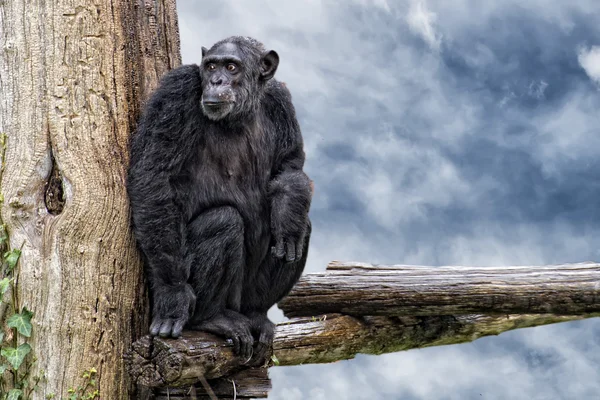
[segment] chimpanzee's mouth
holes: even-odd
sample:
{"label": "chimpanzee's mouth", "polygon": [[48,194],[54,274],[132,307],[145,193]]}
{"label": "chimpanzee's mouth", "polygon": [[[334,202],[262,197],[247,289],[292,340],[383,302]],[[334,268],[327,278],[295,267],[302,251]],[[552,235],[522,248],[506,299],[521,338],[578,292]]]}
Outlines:
{"label": "chimpanzee's mouth", "polygon": [[226,101],[203,101],[203,104],[204,106],[214,108],[224,106],[229,104],[232,102]]}
{"label": "chimpanzee's mouth", "polygon": [[210,100],[208,101],[202,101],[201,103],[204,113],[209,119],[214,120],[218,120],[223,118],[229,114],[233,109],[234,105],[234,101],[216,101]]}

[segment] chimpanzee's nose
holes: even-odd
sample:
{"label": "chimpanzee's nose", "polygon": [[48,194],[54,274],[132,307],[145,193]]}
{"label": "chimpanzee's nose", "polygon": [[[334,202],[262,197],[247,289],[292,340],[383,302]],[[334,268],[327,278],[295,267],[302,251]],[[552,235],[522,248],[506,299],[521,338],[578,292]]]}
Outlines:
{"label": "chimpanzee's nose", "polygon": [[211,79],[211,83],[214,85],[222,85],[223,81],[223,78],[219,76],[218,77],[214,77]]}

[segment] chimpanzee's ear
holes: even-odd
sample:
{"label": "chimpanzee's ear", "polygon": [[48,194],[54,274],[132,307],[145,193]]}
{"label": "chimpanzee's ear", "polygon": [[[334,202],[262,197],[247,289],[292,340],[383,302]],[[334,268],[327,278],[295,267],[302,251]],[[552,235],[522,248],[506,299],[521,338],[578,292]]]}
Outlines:
{"label": "chimpanzee's ear", "polygon": [[271,79],[274,75],[277,69],[279,62],[279,56],[275,51],[271,50],[264,53],[261,58],[261,74],[260,72],[261,79],[266,80],[264,81]]}
{"label": "chimpanzee's ear", "polygon": [[206,47],[201,47],[202,53],[202,57],[204,57],[206,55],[207,51],[208,51]]}

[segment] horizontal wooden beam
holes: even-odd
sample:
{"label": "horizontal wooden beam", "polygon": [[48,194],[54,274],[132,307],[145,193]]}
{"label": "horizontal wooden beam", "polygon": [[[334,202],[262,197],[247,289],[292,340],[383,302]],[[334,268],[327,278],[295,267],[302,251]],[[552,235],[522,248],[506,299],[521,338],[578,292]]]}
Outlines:
{"label": "horizontal wooden beam", "polygon": [[431,267],[400,265],[382,266],[363,263],[350,263],[332,262],[325,272],[305,274],[296,285],[290,294],[278,304],[287,317],[307,316],[331,313],[342,313],[355,316],[366,315],[392,315],[431,316],[473,314],[544,314],[581,315],[600,312],[600,264],[586,263],[545,266],[486,267]]}
{"label": "horizontal wooden beam", "polygon": [[[274,357],[270,365],[288,366],[315,363],[325,363],[354,358],[356,354],[379,354],[424,347],[468,342],[484,336],[495,335],[509,330],[580,319],[584,316],[528,315],[504,315],[500,316],[472,315],[425,317],[414,317],[368,316],[355,318],[347,315],[333,314],[306,318],[297,318],[277,325],[274,343]],[[202,376],[212,379],[228,376],[244,368],[244,361],[234,356],[231,344],[210,334],[192,331],[185,331],[180,339],[166,339],[145,337],[137,341],[126,357],[129,371],[134,381],[139,385],[147,387],[179,387],[194,384]]]}
{"label": "horizontal wooden beam", "polygon": [[[288,316],[295,316],[290,321],[277,325],[273,349],[274,357],[269,365],[294,365],[331,362],[353,358],[358,353],[379,354],[424,347],[468,342],[484,336],[495,335],[509,330],[600,316],[600,265],[595,263],[568,264],[555,266],[478,268],[466,267],[375,266],[370,264],[333,262],[324,273],[305,274],[289,295],[279,305]],[[241,395],[260,397],[268,391],[268,380],[264,374],[240,373],[248,368],[243,361],[233,355],[231,344],[208,333],[185,331],[180,339],[143,338],[137,341],[125,358],[133,380],[139,387],[160,388],[155,394],[184,396],[200,388],[190,388],[203,376],[206,380],[237,377]],[[212,381],[226,397],[233,395],[228,381]],[[164,388],[185,388],[165,392]],[[257,393],[250,390],[259,385]]]}

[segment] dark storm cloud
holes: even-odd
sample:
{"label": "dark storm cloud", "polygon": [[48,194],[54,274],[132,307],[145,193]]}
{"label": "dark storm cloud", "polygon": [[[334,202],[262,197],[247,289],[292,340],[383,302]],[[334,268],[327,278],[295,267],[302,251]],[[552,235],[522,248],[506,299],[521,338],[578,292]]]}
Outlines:
{"label": "dark storm cloud", "polygon": [[[277,76],[290,88],[304,134],[308,173],[317,185],[312,208],[313,234],[308,270],[321,270],[332,259],[393,263],[479,265],[544,264],[600,259],[598,240],[600,233],[600,28],[600,3],[596,0],[561,2],[548,0],[430,1],[230,1],[201,2],[178,0],[184,62],[200,62],[200,49],[228,36],[240,34],[256,37],[282,56]],[[592,320],[513,332],[464,345],[407,352],[321,366],[272,369],[273,399],[366,399],[389,398],[416,399],[600,399],[600,341],[600,322]]]}

